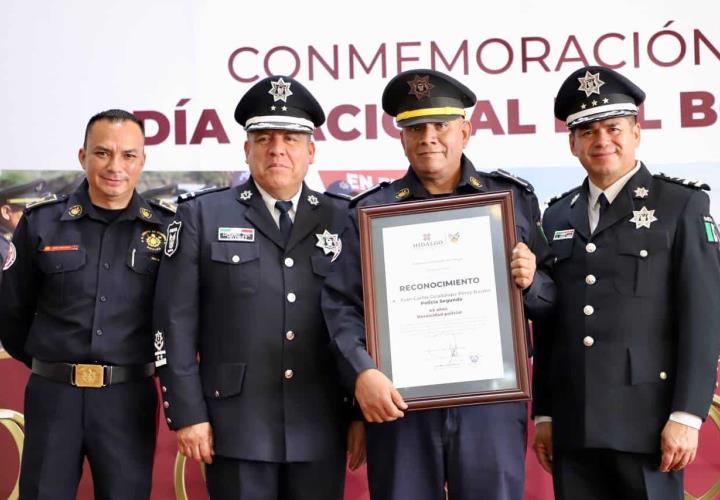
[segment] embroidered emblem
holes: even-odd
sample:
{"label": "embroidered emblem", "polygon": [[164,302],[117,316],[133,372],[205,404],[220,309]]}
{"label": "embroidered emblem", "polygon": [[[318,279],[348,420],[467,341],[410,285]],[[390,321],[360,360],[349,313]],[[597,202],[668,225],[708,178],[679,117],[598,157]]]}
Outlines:
{"label": "embroidered emblem", "polygon": [[720,241],[720,237],[718,234],[718,230],[712,216],[704,216],[703,218],[705,234],[708,242],[713,243],[717,243]]}
{"label": "embroidered emblem", "polygon": [[77,204],[75,205],[74,205],[68,209],[68,214],[73,217],[79,217],[83,212],[83,208],[81,205]]}
{"label": "embroidered emblem", "polygon": [[332,234],[326,228],[322,234],[316,234],[318,241],[315,247],[321,248],[326,256],[332,252],[333,256],[330,262],[334,262],[340,254],[342,249],[342,242],[338,234]]}
{"label": "embroidered emblem", "polygon": [[407,198],[410,194],[410,189],[406,187],[401,189],[395,193],[395,198],[400,200],[401,199]]}
{"label": "embroidered emblem", "polygon": [[255,229],[253,228],[220,227],[218,230],[218,241],[230,241],[253,242],[255,238]]}
{"label": "embroidered emblem", "polygon": [[141,241],[145,246],[148,250],[155,251],[160,251],[164,243],[165,243],[166,237],[162,232],[155,230],[148,230],[141,233]]}
{"label": "embroidered emblem", "polygon": [[267,92],[273,96],[273,102],[280,101],[286,102],[289,96],[294,95],[290,88],[292,82],[286,82],[280,77],[276,82],[271,81],[271,89]]}
{"label": "embroidered emblem", "polygon": [[[600,73],[592,74],[587,70],[585,76],[578,78],[580,85],[578,91],[585,92],[586,98],[593,94],[597,94],[600,95],[600,87],[605,84],[600,78]],[[598,104],[595,100],[593,105]]]}
{"label": "embroidered emblem", "polygon": [[634,191],[634,197],[638,199],[642,199],[646,198],[649,194],[649,190],[645,187],[640,186],[642,187],[637,187]]}
{"label": "embroidered emblem", "polygon": [[9,269],[14,263],[16,259],[17,253],[14,244],[10,241],[8,249],[8,253],[3,263],[2,270],[5,271]]}
{"label": "embroidered emblem", "polygon": [[316,206],[320,203],[319,202],[318,198],[314,195],[310,194],[312,195],[308,195],[307,198],[308,203],[312,205],[312,206]]}
{"label": "embroidered emblem", "polygon": [[409,95],[413,95],[419,100],[426,97],[431,97],[431,91],[435,86],[429,82],[429,75],[424,77],[418,76],[420,75],[416,75],[413,79],[406,82],[410,88]]}
{"label": "embroidered emblem", "polygon": [[244,190],[240,195],[240,199],[244,201],[250,200],[252,198],[253,192],[249,190]]}
{"label": "embroidered emblem", "polygon": [[164,252],[167,257],[171,257],[177,251],[179,247],[179,238],[182,222],[180,221],[174,221],[167,227],[167,234],[165,247]]}
{"label": "embroidered emblem", "polygon": [[166,354],[166,350],[164,348],[164,335],[161,330],[157,330],[154,336],[155,358],[155,366],[159,367],[163,366],[167,364]]}
{"label": "embroidered emblem", "polygon": [[483,185],[481,181],[475,177],[474,176],[470,176],[472,177],[469,177],[468,181],[471,185],[473,187],[477,189],[481,188]]}
{"label": "embroidered emblem", "polygon": [[574,229],[567,229],[565,230],[561,230],[555,231],[553,238],[553,241],[559,240],[572,239],[574,235]]}
{"label": "embroidered emblem", "polygon": [[148,220],[152,218],[152,212],[148,209],[144,207],[141,207],[139,211],[142,218],[143,217],[144,219],[148,219]]}
{"label": "embroidered emblem", "polygon": [[658,220],[654,215],[655,210],[649,210],[644,206],[638,211],[633,211],[633,217],[628,221],[635,223],[637,229],[644,227],[649,229],[652,223]]}

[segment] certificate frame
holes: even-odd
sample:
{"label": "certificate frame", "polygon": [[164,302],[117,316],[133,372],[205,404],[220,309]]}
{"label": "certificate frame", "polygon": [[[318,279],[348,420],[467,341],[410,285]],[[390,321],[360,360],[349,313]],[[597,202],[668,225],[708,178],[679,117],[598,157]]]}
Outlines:
{"label": "certificate frame", "polygon": [[[512,251],[516,243],[513,197],[511,190],[465,196],[438,198],[385,205],[358,207],[358,216],[367,350],[379,369],[393,382],[393,354],[390,346],[393,334],[390,327],[390,315],[402,308],[388,303],[386,267],[403,252],[398,250],[394,256],[385,247],[386,239],[397,241],[385,236],[387,228],[417,228],[421,230],[438,222],[463,221],[475,218],[487,218],[491,243],[489,243],[495,287],[495,302],[501,353],[499,377],[461,380],[449,383],[410,385],[399,390],[410,410],[437,408],[499,402],[528,400],[531,396],[528,365],[526,327],[521,290],[515,285],[510,266]],[[467,262],[468,268],[474,268],[476,273],[481,273],[480,266],[486,263]],[[477,255],[488,255],[486,248]],[[421,304],[422,297],[412,300]]]}

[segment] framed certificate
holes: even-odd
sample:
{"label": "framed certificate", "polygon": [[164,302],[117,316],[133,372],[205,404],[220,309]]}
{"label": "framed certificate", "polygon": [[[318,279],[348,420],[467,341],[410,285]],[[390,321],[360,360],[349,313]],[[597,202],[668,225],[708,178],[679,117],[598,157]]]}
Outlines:
{"label": "framed certificate", "polygon": [[514,283],[510,270],[511,252],[516,243],[512,192],[482,194],[359,208],[359,220],[367,349],[381,371],[391,380],[412,410],[514,400],[530,399],[524,312],[521,292]]}

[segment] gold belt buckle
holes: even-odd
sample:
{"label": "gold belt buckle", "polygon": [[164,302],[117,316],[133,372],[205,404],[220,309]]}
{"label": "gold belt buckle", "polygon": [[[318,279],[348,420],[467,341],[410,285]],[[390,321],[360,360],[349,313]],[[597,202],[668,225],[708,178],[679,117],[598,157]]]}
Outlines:
{"label": "gold belt buckle", "polygon": [[104,386],[104,365],[84,364],[74,364],[73,384],[78,387],[91,388],[100,388]]}

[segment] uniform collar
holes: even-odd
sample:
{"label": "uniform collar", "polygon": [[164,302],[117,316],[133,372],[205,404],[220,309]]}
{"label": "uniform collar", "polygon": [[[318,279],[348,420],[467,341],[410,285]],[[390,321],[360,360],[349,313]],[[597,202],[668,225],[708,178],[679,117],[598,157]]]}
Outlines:
{"label": "uniform collar", "polygon": [[629,181],[641,168],[641,162],[637,161],[633,169],[632,169],[604,190],[602,190],[591,182],[591,181],[588,177],[588,203],[591,208],[595,205],[600,194],[604,193],[609,203],[612,204],[615,199]]}
{"label": "uniform collar", "polygon": [[[392,184],[395,191],[394,196],[396,200],[420,199],[431,198],[432,196],[425,188],[411,166],[410,166],[405,176]],[[457,185],[451,194],[472,194],[485,191],[486,187],[474,167],[471,161],[463,154],[461,157],[461,175]]]}
{"label": "uniform collar", "polygon": [[[81,184],[70,196],[66,204],[61,220],[66,221],[79,220],[86,216],[96,220],[105,222],[105,218],[100,215],[91,202],[88,191],[88,182],[86,178]],[[152,224],[162,224],[160,218],[153,208],[134,190],[130,202],[117,220],[128,220],[139,219]]]}

